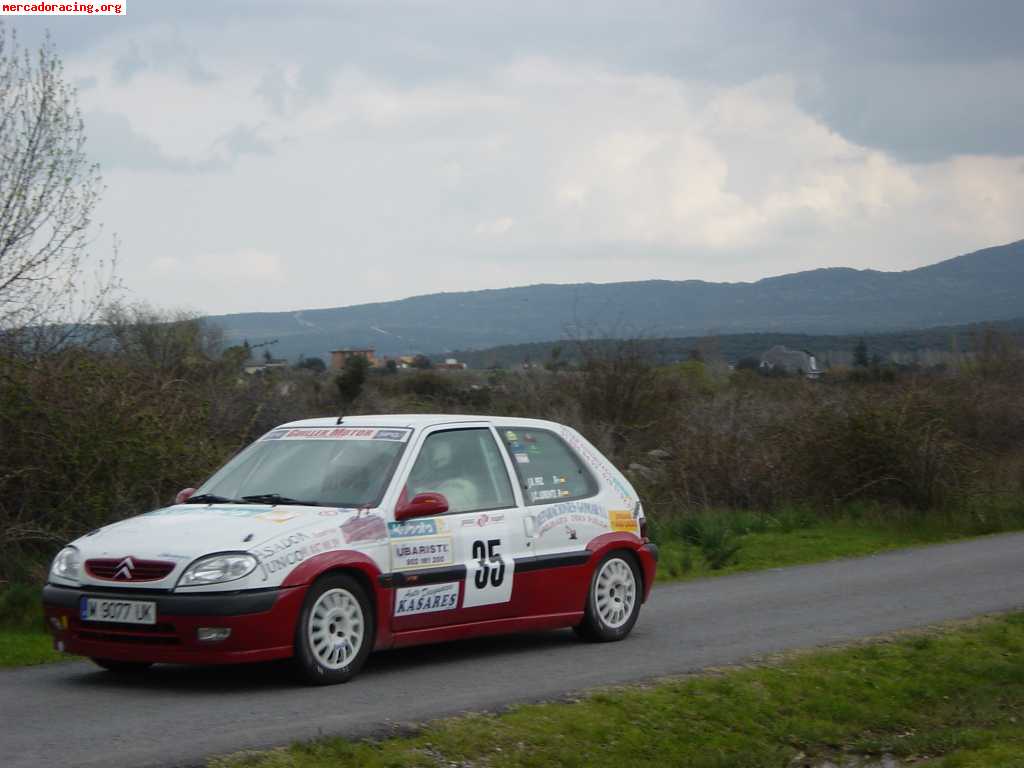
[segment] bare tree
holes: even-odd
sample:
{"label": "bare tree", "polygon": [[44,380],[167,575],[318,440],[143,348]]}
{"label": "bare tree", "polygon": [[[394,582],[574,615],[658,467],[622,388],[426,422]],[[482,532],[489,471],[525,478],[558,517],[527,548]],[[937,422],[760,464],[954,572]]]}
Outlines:
{"label": "bare tree", "polygon": [[65,80],[63,66],[49,37],[33,52],[20,46],[15,32],[0,24],[0,338],[29,328],[54,330],[57,337],[67,336],[70,327],[90,321],[113,286],[113,256],[106,264],[96,263],[98,282],[92,286],[85,286],[94,211],[103,188],[98,165],[89,161],[85,152],[86,136],[74,89]]}

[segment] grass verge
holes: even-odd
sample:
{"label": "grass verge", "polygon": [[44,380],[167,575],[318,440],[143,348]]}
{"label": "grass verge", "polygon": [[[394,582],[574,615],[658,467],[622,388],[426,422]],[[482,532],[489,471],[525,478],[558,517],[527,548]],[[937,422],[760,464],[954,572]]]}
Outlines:
{"label": "grass verge", "polygon": [[712,768],[841,764],[889,756],[899,765],[922,764],[963,768],[1024,765],[1024,613],[1007,617],[838,650],[792,656],[775,664],[662,682],[653,686],[605,690],[574,702],[521,706],[499,715],[464,716],[432,723],[410,736],[361,741],[330,739],[267,752],[236,755],[211,761],[210,768],[309,768],[435,766],[562,766],[681,765]]}
{"label": "grass verge", "polygon": [[658,526],[653,533],[661,551],[657,581],[673,581],[826,561],[840,558],[864,556],[901,548],[926,545],[990,534],[1024,529],[1024,500],[1014,498],[1010,503],[986,505],[984,512],[973,510],[953,515],[910,513],[889,508],[850,504],[835,516],[824,518],[809,509],[788,508],[772,514],[725,510],[714,510]]}
{"label": "grass verge", "polygon": [[53,649],[53,642],[50,636],[41,631],[23,631],[0,629],[0,667],[10,667],[36,665],[46,663],[67,660],[73,657],[58,652]]}
{"label": "grass verge", "polygon": [[25,585],[13,585],[0,590],[0,667],[27,666],[76,658],[53,650],[51,637],[41,629],[43,621],[39,590]]}

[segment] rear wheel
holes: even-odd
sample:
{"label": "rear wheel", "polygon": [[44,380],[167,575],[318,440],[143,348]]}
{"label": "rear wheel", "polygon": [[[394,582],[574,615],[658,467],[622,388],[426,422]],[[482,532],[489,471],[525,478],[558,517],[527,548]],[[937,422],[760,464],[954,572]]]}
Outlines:
{"label": "rear wheel", "polygon": [[313,584],[307,593],[296,630],[295,647],[295,660],[301,677],[312,684],[325,685],[347,682],[360,670],[372,649],[375,633],[375,625],[371,602],[365,590],[356,579],[347,574],[337,573],[323,577]]}
{"label": "rear wheel", "polygon": [[573,629],[583,639],[594,642],[609,642],[623,639],[630,633],[639,615],[640,603],[640,575],[634,558],[625,552],[612,552],[605,556],[594,570],[583,621]]}
{"label": "rear wheel", "polygon": [[100,658],[90,658],[94,663],[105,670],[122,675],[138,674],[143,672],[152,666],[152,662],[140,662],[124,661]]}

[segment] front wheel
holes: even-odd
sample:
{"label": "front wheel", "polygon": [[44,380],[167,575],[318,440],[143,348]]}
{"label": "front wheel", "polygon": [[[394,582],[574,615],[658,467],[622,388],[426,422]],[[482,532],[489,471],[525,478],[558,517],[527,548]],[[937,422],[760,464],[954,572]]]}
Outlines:
{"label": "front wheel", "polygon": [[592,579],[583,621],[573,629],[582,639],[593,642],[609,642],[623,639],[630,633],[639,615],[640,603],[640,577],[634,557],[622,552],[612,552],[605,556],[595,569]]}
{"label": "front wheel", "polygon": [[315,582],[308,590],[296,629],[295,648],[295,660],[301,677],[311,684],[326,685],[347,682],[361,669],[373,647],[375,625],[371,603],[364,589],[356,579],[346,573],[328,574]]}

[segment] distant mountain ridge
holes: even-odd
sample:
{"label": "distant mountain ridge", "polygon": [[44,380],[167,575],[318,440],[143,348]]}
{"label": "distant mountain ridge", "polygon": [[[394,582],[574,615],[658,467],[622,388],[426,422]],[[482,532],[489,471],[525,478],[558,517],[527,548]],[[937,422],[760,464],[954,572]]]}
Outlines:
{"label": "distant mountain ridge", "polygon": [[560,339],[570,332],[601,336],[641,334],[646,336],[677,337],[760,332],[834,334],[869,333],[1011,319],[1024,315],[1024,239],[904,272],[832,268],[818,269],[743,283],[653,280],[615,283],[545,284],[499,289],[423,295],[400,300],[327,309],[222,315],[206,318],[223,328],[227,344],[279,339],[272,351],[276,357],[323,356],[332,348],[371,346],[388,355],[475,349]]}
{"label": "distant mountain ridge", "polygon": [[[965,353],[976,353],[984,349],[989,334],[995,334],[1024,348],[1024,316],[1015,319],[891,332],[836,335],[784,333],[749,333],[673,338],[646,337],[640,341],[640,350],[659,365],[689,360],[694,353],[709,359],[720,359],[734,364],[745,358],[759,359],[765,351],[777,344],[816,355],[819,365],[852,365],[854,347],[863,340],[870,356],[878,355],[884,362],[915,363],[925,366],[946,362]],[[516,367],[524,363],[543,364],[552,361],[556,349],[558,362],[576,363],[580,361],[581,346],[571,341],[562,340],[500,346],[488,349],[457,351],[453,354],[471,368]],[[587,339],[584,346],[598,354],[607,349],[615,350],[616,340]]]}

